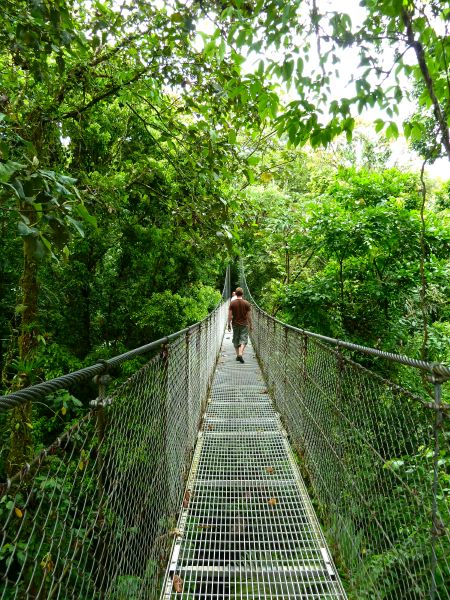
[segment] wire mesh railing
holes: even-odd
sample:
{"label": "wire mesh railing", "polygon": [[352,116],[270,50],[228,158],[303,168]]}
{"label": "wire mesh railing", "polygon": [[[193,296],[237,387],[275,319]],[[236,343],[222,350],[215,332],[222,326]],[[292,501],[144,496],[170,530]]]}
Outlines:
{"label": "wire mesh railing", "polygon": [[[271,394],[299,458],[336,561],[347,584],[350,599],[450,599],[450,466],[448,405],[441,400],[442,383],[450,377],[449,367],[427,363],[332,339],[289,326],[271,317],[254,303],[242,273],[245,296],[254,304],[252,340]],[[355,361],[356,351],[377,357],[377,361],[394,362],[427,372],[434,389],[434,398],[408,389],[389,380]]]}
{"label": "wire mesh railing", "polygon": [[[158,597],[170,549],[197,433],[205,406],[224,331],[229,293],[229,276],[227,272],[222,301],[205,320],[169,337],[87,369],[3,398],[3,410],[61,388],[74,376],[76,381],[97,374],[100,384],[99,397],[85,416],[10,480],[0,485],[0,600],[25,599],[152,599]],[[108,367],[138,354],[160,349],[144,366],[110,394],[105,394],[103,374]]]}

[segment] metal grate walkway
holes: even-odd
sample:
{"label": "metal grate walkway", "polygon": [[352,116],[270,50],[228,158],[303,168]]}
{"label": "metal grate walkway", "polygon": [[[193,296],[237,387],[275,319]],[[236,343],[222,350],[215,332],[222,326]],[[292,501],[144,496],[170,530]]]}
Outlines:
{"label": "metal grate walkway", "polygon": [[273,407],[251,346],[246,349],[245,364],[236,362],[230,334],[226,333],[212,388],[210,399],[198,439],[161,600],[209,598],[305,598],[342,599],[346,597],[319,526],[279,418]]}

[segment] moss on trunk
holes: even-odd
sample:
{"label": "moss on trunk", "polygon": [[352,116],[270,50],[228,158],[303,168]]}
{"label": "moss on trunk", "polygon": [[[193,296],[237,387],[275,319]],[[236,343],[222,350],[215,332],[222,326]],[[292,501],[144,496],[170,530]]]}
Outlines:
{"label": "moss on trunk", "polygon": [[[24,240],[23,248],[24,254],[23,272],[21,281],[22,295],[22,316],[19,346],[20,369],[13,388],[18,389],[26,387],[31,384],[29,366],[33,359],[38,342],[37,338],[38,282],[38,265],[35,255],[35,239],[28,235]],[[30,462],[34,454],[32,430],[32,403],[28,402],[11,410],[9,416],[10,444],[6,464],[7,476],[12,476],[26,464]]]}

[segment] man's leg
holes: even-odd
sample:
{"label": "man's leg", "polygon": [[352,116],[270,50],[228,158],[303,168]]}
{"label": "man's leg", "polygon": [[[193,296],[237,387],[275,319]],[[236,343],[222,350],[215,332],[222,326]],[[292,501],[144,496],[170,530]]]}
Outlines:
{"label": "man's leg", "polygon": [[240,356],[243,356],[244,351],[248,342],[248,331],[247,327],[243,326],[241,329],[240,336],[240,346],[239,348]]}
{"label": "man's leg", "polygon": [[232,342],[235,349],[236,357],[236,361],[238,358],[240,350],[239,333],[239,329],[237,325],[236,325],[234,326],[233,327],[233,338]]}
{"label": "man's leg", "polygon": [[239,342],[239,353],[236,359],[243,363],[244,362],[243,358],[243,354],[246,346],[248,342],[248,331],[246,327],[241,325],[240,329]]}

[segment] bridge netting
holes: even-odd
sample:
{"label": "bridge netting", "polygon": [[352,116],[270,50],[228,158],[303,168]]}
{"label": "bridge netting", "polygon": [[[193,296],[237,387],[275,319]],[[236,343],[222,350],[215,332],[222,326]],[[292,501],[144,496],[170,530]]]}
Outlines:
{"label": "bridge netting", "polygon": [[176,518],[189,470],[192,454],[221,344],[227,311],[228,278],[221,303],[204,321],[151,347],[152,355],[147,364],[110,394],[102,393],[86,416],[67,431],[49,448],[42,452],[16,476],[2,485],[0,507],[2,521],[0,535],[0,596],[2,600],[19,599],[116,599],[157,598],[176,524]]}
{"label": "bridge netting", "polygon": [[[448,414],[442,402],[442,383],[448,376],[437,364],[434,369],[425,363],[332,339],[288,326],[265,313],[253,302],[254,332],[252,338],[270,393],[290,435],[290,441],[299,457],[303,473],[308,483],[337,562],[347,575],[347,581],[356,598],[393,599],[450,598],[450,532],[449,439]],[[396,373],[399,378],[410,382],[409,390],[387,378],[386,373]],[[432,387],[426,390],[419,375],[420,367],[429,369],[427,378]],[[370,359],[375,370],[366,367]],[[243,278],[247,296],[252,298]]]}
{"label": "bridge netting", "polygon": [[[153,353],[146,365],[110,393],[104,393],[102,376],[99,397],[87,414],[15,476],[0,485],[0,600],[65,598],[127,600],[159,598],[180,509],[186,501],[185,488],[192,456],[222,341],[228,306],[229,286],[227,282],[221,304],[201,323],[148,347]],[[447,369],[424,364],[389,368],[394,359],[376,352],[359,353],[357,348],[286,326],[254,306],[252,338],[268,390],[288,432],[349,598],[417,599],[424,598],[449,599],[450,568],[448,414],[441,396]],[[420,389],[420,378],[408,376],[418,368],[428,372],[434,391],[433,398]],[[413,383],[405,387],[387,378],[388,372]],[[22,401],[12,394],[3,406],[11,407]],[[51,387],[35,392],[42,401]],[[368,369],[371,360],[375,361],[375,370]],[[28,402],[34,393],[30,387]]]}

